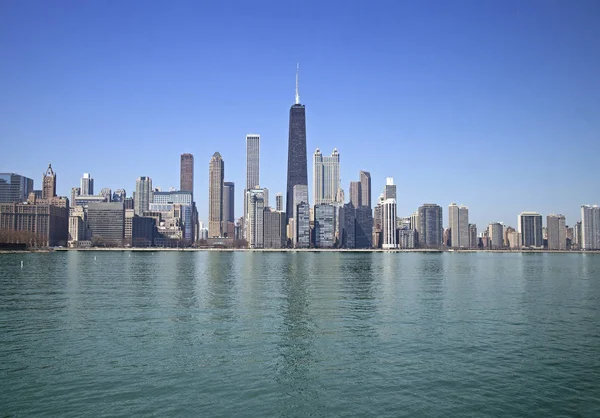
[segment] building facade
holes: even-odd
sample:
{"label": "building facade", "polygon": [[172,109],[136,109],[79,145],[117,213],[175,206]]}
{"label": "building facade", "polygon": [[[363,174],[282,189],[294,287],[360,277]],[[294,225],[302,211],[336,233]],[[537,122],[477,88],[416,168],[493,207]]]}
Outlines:
{"label": "building facade", "polygon": [[42,185],[42,199],[48,199],[56,196],[56,174],[53,170],[50,163],[47,169],[43,176]]}
{"label": "building facade", "polygon": [[285,212],[281,211],[277,211],[267,207],[264,211],[264,216],[263,220],[264,226],[264,248],[271,249],[278,249],[286,247],[286,237]]}
{"label": "building facade", "polygon": [[255,189],[260,188],[260,135],[256,134],[248,134],[246,137],[246,190]]}
{"label": "building facade", "polygon": [[547,241],[549,250],[567,250],[567,239],[566,232],[567,232],[565,216],[560,214],[551,214],[547,216]]}
{"label": "building facade", "polygon": [[90,174],[88,173],[84,173],[83,176],[80,181],[80,195],[87,196],[94,195],[94,181]]}
{"label": "building facade", "polygon": [[[68,241],[69,212],[68,201],[65,199],[56,198],[30,203],[0,203],[0,231],[8,235],[12,234],[21,243],[25,241],[28,245],[39,246],[66,246]],[[7,237],[10,243],[10,237]]]}
{"label": "building facade", "polygon": [[362,206],[362,198],[361,183],[358,181],[351,181],[350,184],[350,204],[355,208]]}
{"label": "building facade", "polygon": [[[384,200],[382,207],[382,249],[394,249],[398,247],[397,242],[396,222],[397,212],[396,198],[388,198]],[[395,189],[394,194],[395,196]]]}
{"label": "building facade", "polygon": [[90,203],[87,208],[87,219],[90,236],[93,244],[111,246],[122,246],[124,237],[125,215],[123,203],[118,202],[112,203]]}
{"label": "building facade", "polygon": [[583,205],[581,208],[581,249],[586,250],[600,250],[600,207],[596,205],[591,206],[589,205]]}
{"label": "building facade", "polygon": [[224,221],[227,222],[235,223],[235,216],[234,212],[235,206],[235,186],[234,182],[223,182],[223,211]]}
{"label": "building facade", "polygon": [[355,209],[355,217],[356,221],[355,226],[355,244],[356,248],[367,249],[372,247],[373,223],[373,213],[371,207],[364,205]]}
{"label": "building facade", "polygon": [[224,162],[219,152],[215,152],[212,157],[209,164],[209,211],[208,234],[208,238],[217,238],[223,236],[223,194],[224,172]]}
{"label": "building facade", "polygon": [[333,248],[335,243],[335,224],[336,220],[335,211],[335,207],[331,204],[326,204],[318,204],[314,206],[314,224],[315,246],[317,248]]}
{"label": "building facade", "polygon": [[249,248],[255,249],[264,248],[264,212],[265,208],[264,193],[262,189],[252,189],[247,191],[248,201],[247,235]]}
{"label": "building facade", "polygon": [[337,201],[338,190],[340,185],[340,155],[335,147],[331,156],[323,156],[318,148],[317,148],[313,156],[313,185],[314,205],[325,204],[332,204]]}
{"label": "building facade", "polygon": [[342,248],[352,249],[356,248],[356,232],[357,228],[356,209],[350,202],[340,207],[338,213],[340,233],[339,234],[339,247]]}
{"label": "building facade", "polygon": [[361,195],[361,206],[365,206],[369,208],[373,207],[372,206],[371,199],[371,177],[370,172],[364,171],[360,171]]}
{"label": "building facade", "polygon": [[438,248],[442,245],[443,237],[442,208],[435,204],[425,204],[419,207],[418,213],[419,227],[418,234],[419,246],[423,248]]}
{"label": "building facade", "polygon": [[190,192],[193,194],[194,188],[194,158],[192,154],[189,153],[185,153],[180,155],[180,190]]}
{"label": "building facade", "polygon": [[136,185],[136,190],[134,202],[134,210],[135,214],[139,216],[143,216],[144,212],[148,211],[150,203],[153,202],[153,195],[152,182],[151,178],[144,176],[137,178]]}
{"label": "building facade", "polygon": [[24,176],[13,173],[0,173],[0,203],[13,203],[11,202],[21,203],[26,202],[30,193],[33,192],[33,180]]}
{"label": "building facade", "polygon": [[488,229],[489,236],[491,249],[502,249],[504,246],[504,228],[502,224],[498,222],[493,223],[489,224]]}
{"label": "building facade", "polygon": [[455,203],[451,203],[449,207],[449,217],[450,239],[450,247],[458,249],[462,248],[465,249],[470,247],[469,225],[468,208],[463,205],[458,205]]}
{"label": "building facade", "polygon": [[287,175],[286,210],[286,222],[293,218],[294,208],[293,195],[294,197],[294,186],[299,185],[308,185],[307,176],[306,128],[305,110],[305,106],[300,103],[298,80],[298,69],[296,75],[296,97],[295,104],[291,106],[289,120],[288,154]]}
{"label": "building facade", "polygon": [[542,219],[542,216],[535,212],[522,212],[518,217],[518,232],[521,240],[520,244],[522,248],[543,249]]}

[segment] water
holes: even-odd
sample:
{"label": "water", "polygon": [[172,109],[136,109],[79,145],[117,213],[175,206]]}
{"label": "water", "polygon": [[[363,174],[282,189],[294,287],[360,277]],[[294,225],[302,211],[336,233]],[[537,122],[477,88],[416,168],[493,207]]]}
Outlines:
{"label": "water", "polygon": [[582,254],[268,253],[186,252],[64,252],[60,253],[0,255],[0,416],[60,415],[67,416],[457,416],[600,416],[600,255]]}

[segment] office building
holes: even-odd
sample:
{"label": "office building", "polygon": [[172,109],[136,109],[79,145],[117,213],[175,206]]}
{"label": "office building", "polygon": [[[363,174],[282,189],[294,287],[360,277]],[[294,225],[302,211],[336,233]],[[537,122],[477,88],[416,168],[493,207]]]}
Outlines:
{"label": "office building", "polygon": [[360,171],[361,195],[361,206],[365,206],[369,208],[373,207],[372,206],[371,199],[371,176],[369,172],[365,171]]}
{"label": "office building", "polygon": [[255,189],[260,188],[260,135],[256,134],[248,134],[246,137],[246,190]]}
{"label": "office building", "polygon": [[589,205],[583,205],[581,208],[581,249],[586,250],[600,250],[600,208],[596,205],[591,206]]}
{"label": "office building", "polygon": [[291,219],[294,220],[292,229],[292,245],[297,248],[308,248],[310,245],[310,229],[311,209],[308,202],[308,185],[295,185],[293,191],[292,200],[293,210]]}
{"label": "office building", "polygon": [[416,248],[417,242],[417,233],[415,230],[408,228],[403,228],[398,230],[398,247],[404,249],[412,249]]}
{"label": "office building", "polygon": [[582,243],[582,221],[577,221],[573,228],[573,242],[575,246],[577,249],[581,249]]}
{"label": "office building", "polygon": [[235,223],[234,209],[235,203],[235,186],[234,182],[223,182],[223,213],[224,221],[227,222]]}
{"label": "office building", "polygon": [[567,239],[566,234],[567,230],[565,216],[560,214],[551,214],[547,216],[547,241],[549,250],[567,250]]}
{"label": "office building", "polygon": [[488,229],[488,236],[490,240],[490,245],[491,249],[502,249],[504,246],[504,233],[503,229],[504,229],[502,224],[498,222],[494,222],[489,224]]}
{"label": "office building", "polygon": [[131,245],[134,247],[149,247],[153,245],[156,234],[156,223],[154,218],[150,217],[133,216],[131,219]]}
{"label": "office building", "polygon": [[224,162],[219,152],[215,152],[210,160],[209,169],[209,211],[208,234],[208,238],[217,238],[223,236],[223,193],[224,171]]}
{"label": "office building", "polygon": [[305,110],[305,106],[300,104],[299,89],[299,75],[297,67],[296,76],[296,91],[295,104],[291,106],[290,110],[289,125],[288,150],[287,180],[286,203],[286,223],[294,216],[294,186],[299,185],[308,186],[307,175],[306,129]]}
{"label": "office building", "polygon": [[153,203],[150,204],[149,211],[161,211],[170,212],[173,208],[166,206],[159,207],[155,205],[181,205],[181,217],[183,224],[183,240],[190,244],[195,241],[195,222],[194,212],[193,193],[189,191],[170,191],[168,192],[153,192]]}
{"label": "office building", "polygon": [[24,176],[13,173],[0,173],[0,203],[10,203],[15,202],[22,203],[27,201],[29,193],[33,192],[33,180]]}
{"label": "office building", "polygon": [[112,201],[115,202],[125,202],[126,197],[127,199],[126,192],[124,189],[118,189],[113,193],[112,197]]}
{"label": "office building", "polygon": [[94,181],[90,174],[88,173],[84,173],[83,176],[80,181],[80,195],[86,196],[90,195],[94,195]]}
{"label": "office building", "polygon": [[264,231],[264,248],[275,249],[285,248],[286,244],[286,219],[285,212],[281,211],[277,211],[267,207],[264,211],[263,217]]}
{"label": "office building", "polygon": [[465,249],[470,247],[470,245],[468,211],[467,207],[463,205],[458,206],[456,203],[451,203],[449,207],[449,217],[450,239],[450,247],[458,249],[463,248]]}
{"label": "office building", "polygon": [[77,246],[79,242],[87,240],[87,212],[83,206],[75,206],[70,208],[69,224],[68,229],[68,242],[69,246]]}
{"label": "office building", "polygon": [[44,199],[37,202],[35,197],[31,203],[0,203],[0,230],[14,238],[13,242],[26,243],[30,246],[66,246],[68,239],[69,209],[67,199],[56,198]]}
{"label": "office building", "polygon": [[43,185],[42,190],[42,199],[48,199],[56,196],[56,174],[53,170],[50,163],[47,169],[43,176],[42,185]]}
{"label": "office building", "polygon": [[194,188],[194,158],[192,154],[189,153],[185,153],[180,155],[180,190],[190,192],[193,194]]}
{"label": "office building", "polygon": [[357,227],[356,222],[356,209],[350,202],[338,208],[339,229],[338,246],[342,248],[352,249],[356,248],[356,231]]}
{"label": "office building", "polygon": [[318,148],[317,148],[313,156],[313,185],[314,205],[325,204],[332,204],[337,201],[338,191],[340,184],[340,156],[336,148],[330,156],[323,156]]}
{"label": "office building", "polygon": [[356,221],[355,226],[355,248],[367,249],[372,247],[373,223],[373,216],[371,206],[361,206],[355,209],[355,217]]}
{"label": "office building", "polygon": [[478,243],[477,228],[476,224],[469,224],[469,247],[472,249],[477,249],[478,247]]}
{"label": "office building", "polygon": [[276,210],[279,212],[283,211],[283,198],[282,193],[277,193],[276,196]]}
{"label": "office building", "polygon": [[335,225],[336,221],[335,210],[336,208],[331,204],[322,203],[314,206],[314,225],[315,247],[318,248],[333,248],[335,243]]}
{"label": "office building", "polygon": [[111,202],[112,196],[112,192],[110,188],[102,188],[99,195],[104,197],[106,201],[107,202]]}
{"label": "office building", "polygon": [[[397,242],[396,222],[397,212],[396,198],[386,198],[381,206],[382,218],[382,249],[394,249],[398,247]],[[395,196],[395,189],[393,193]]]}
{"label": "office building", "polygon": [[152,180],[148,177],[142,176],[137,179],[136,184],[136,189],[134,203],[134,208],[135,214],[139,216],[143,216],[144,212],[148,211],[150,203],[153,202],[153,195]]}
{"label": "office building", "polygon": [[518,230],[521,240],[520,244],[522,248],[543,249],[542,220],[542,216],[535,212],[522,212],[518,217]]}
{"label": "office building", "polygon": [[350,184],[350,204],[355,208],[362,206],[362,198],[361,183],[358,181],[351,181]]}
{"label": "office building", "polygon": [[247,191],[248,210],[247,225],[247,238],[249,247],[255,249],[264,248],[264,212],[265,208],[264,193],[262,189],[252,189]]}
{"label": "office building", "polygon": [[123,203],[118,202],[112,203],[89,203],[87,209],[87,219],[90,236],[93,245],[104,246],[122,246],[124,237],[124,219],[125,213]]}
{"label": "office building", "polygon": [[391,199],[397,200],[396,199],[396,191],[397,189],[395,183],[394,185],[394,180],[391,176],[386,178],[386,183],[383,194],[384,200]]}
{"label": "office building", "polygon": [[70,202],[71,206],[75,205],[75,199],[80,196],[81,189],[78,187],[75,187],[71,188],[71,197]]}
{"label": "office building", "polygon": [[442,245],[443,239],[442,208],[435,204],[425,204],[419,207],[418,212],[419,229],[418,234],[419,246],[422,248],[438,248]]}

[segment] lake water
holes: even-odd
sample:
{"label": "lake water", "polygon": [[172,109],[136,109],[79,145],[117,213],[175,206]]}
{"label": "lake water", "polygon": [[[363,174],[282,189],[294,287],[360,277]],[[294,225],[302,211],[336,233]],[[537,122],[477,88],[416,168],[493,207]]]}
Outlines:
{"label": "lake water", "polygon": [[600,416],[600,254],[396,253],[126,252],[71,252],[0,255],[0,416],[236,416]]}

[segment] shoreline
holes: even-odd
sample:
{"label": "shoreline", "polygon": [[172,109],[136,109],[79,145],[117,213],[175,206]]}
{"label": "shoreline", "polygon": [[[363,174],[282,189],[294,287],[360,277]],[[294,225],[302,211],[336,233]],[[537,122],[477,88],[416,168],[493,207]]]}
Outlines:
{"label": "shoreline", "polygon": [[336,248],[332,249],[315,248],[301,249],[250,249],[244,248],[240,249],[228,248],[163,248],[151,247],[143,248],[52,248],[21,250],[0,250],[0,254],[44,253],[77,251],[86,252],[102,251],[119,252],[239,252],[292,253],[296,252],[329,253],[431,253],[529,253],[594,254],[600,254],[600,250],[536,250],[524,249],[520,250],[500,249],[495,250],[487,249],[480,250],[472,249],[457,250],[451,249],[340,249]]}

